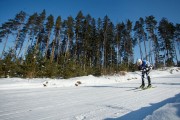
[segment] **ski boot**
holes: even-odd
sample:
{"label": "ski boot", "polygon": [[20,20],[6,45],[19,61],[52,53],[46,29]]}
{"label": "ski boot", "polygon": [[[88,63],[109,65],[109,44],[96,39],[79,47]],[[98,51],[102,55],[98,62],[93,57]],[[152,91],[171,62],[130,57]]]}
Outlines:
{"label": "ski boot", "polygon": [[148,78],[148,84],[147,88],[151,88],[152,87],[151,82],[150,76],[146,77]]}
{"label": "ski boot", "polygon": [[145,87],[145,85],[143,84],[138,88],[144,89]]}
{"label": "ski boot", "polygon": [[147,87],[147,88],[151,88],[152,86],[150,83]]}
{"label": "ski boot", "polygon": [[142,75],[142,83],[140,87],[138,88],[144,89],[145,88],[144,75]]}

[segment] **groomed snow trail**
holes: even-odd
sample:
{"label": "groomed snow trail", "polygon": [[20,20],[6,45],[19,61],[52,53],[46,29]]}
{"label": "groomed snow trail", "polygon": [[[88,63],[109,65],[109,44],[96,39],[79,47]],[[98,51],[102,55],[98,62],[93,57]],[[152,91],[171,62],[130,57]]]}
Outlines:
{"label": "groomed snow trail", "polygon": [[178,74],[161,77],[153,78],[152,81],[152,85],[158,87],[154,88],[145,90],[137,90],[133,89],[141,85],[141,80],[135,80],[114,84],[105,85],[99,86],[85,86],[58,88],[44,88],[22,89],[12,89],[0,90],[0,120],[141,120],[152,114],[154,111],[167,104],[175,101],[180,98],[180,74]]}

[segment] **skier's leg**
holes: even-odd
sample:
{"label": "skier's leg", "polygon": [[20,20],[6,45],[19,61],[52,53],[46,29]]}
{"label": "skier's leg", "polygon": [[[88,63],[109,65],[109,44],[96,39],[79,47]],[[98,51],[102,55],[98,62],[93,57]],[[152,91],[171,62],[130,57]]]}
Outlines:
{"label": "skier's leg", "polygon": [[151,85],[151,80],[150,76],[147,76],[148,80],[148,85]]}
{"label": "skier's leg", "polygon": [[144,79],[144,72],[142,72],[142,83],[140,87],[140,88],[144,88],[145,84]]}
{"label": "skier's leg", "polygon": [[148,81],[148,87],[151,87],[151,79],[149,75],[149,72],[146,72],[146,74]]}

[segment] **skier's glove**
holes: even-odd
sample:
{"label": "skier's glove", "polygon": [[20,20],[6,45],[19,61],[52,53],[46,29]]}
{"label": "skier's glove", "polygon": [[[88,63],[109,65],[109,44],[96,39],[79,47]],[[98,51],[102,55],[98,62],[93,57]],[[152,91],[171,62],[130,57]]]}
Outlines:
{"label": "skier's glove", "polygon": [[144,68],[143,67],[140,71],[144,73],[146,72],[146,69]]}

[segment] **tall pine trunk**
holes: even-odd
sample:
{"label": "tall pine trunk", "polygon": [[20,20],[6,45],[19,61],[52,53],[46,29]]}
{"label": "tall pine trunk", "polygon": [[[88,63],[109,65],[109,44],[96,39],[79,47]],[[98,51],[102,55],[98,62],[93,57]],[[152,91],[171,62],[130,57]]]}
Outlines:
{"label": "tall pine trunk", "polygon": [[176,49],[176,45],[174,40],[173,39],[173,44],[174,48],[175,56],[177,64],[178,64],[178,59]]}
{"label": "tall pine trunk", "polygon": [[107,56],[106,51],[106,42],[107,36],[105,31],[104,35],[103,48],[103,68],[105,68],[104,71],[105,69],[105,73],[106,75],[106,61],[107,63],[106,58],[106,54]]}
{"label": "tall pine trunk", "polygon": [[55,38],[52,42],[52,50],[50,59],[50,63],[52,63],[54,59],[55,46],[56,38],[55,36]]}
{"label": "tall pine trunk", "polygon": [[116,66],[118,68],[119,56],[119,46],[118,42],[116,43],[117,47],[117,55],[116,53],[117,57],[116,55],[117,59]]}
{"label": "tall pine trunk", "polygon": [[148,57],[146,47],[146,38],[144,34],[144,43],[145,55],[145,59],[148,60]]}
{"label": "tall pine trunk", "polygon": [[140,51],[141,59],[143,59],[143,55],[142,51],[141,44],[139,40],[139,38],[137,39]]}
{"label": "tall pine trunk", "polygon": [[75,48],[75,53],[74,51],[75,60],[76,65],[77,64],[79,59],[78,55],[79,57],[78,52],[78,41],[79,37],[78,39],[78,33],[76,36],[76,40],[75,45],[76,43]]}
{"label": "tall pine trunk", "polygon": [[68,60],[69,56],[69,48],[70,38],[68,34],[68,40],[66,42],[66,46],[65,55],[65,59]]}
{"label": "tall pine trunk", "polygon": [[1,56],[1,60],[5,51],[6,46],[8,39],[8,35],[6,35],[6,38],[3,49]]}
{"label": "tall pine trunk", "polygon": [[[31,35],[29,35],[27,43],[25,49],[24,53],[26,56],[28,49],[29,44],[31,37]],[[19,50],[18,57],[20,53],[20,52]],[[33,37],[34,39],[34,36]]]}
{"label": "tall pine trunk", "polygon": [[[15,42],[14,51],[13,51],[15,56],[15,60],[18,56],[17,54],[16,56],[16,50],[18,49],[16,49],[18,42],[18,41],[20,34],[20,30],[18,30],[18,33],[16,37]],[[21,47],[19,51],[20,51],[22,47]]]}
{"label": "tall pine trunk", "polygon": [[45,62],[47,59],[47,55],[49,44],[49,40],[51,32],[50,33],[49,31],[48,36],[46,44],[45,53]]}

